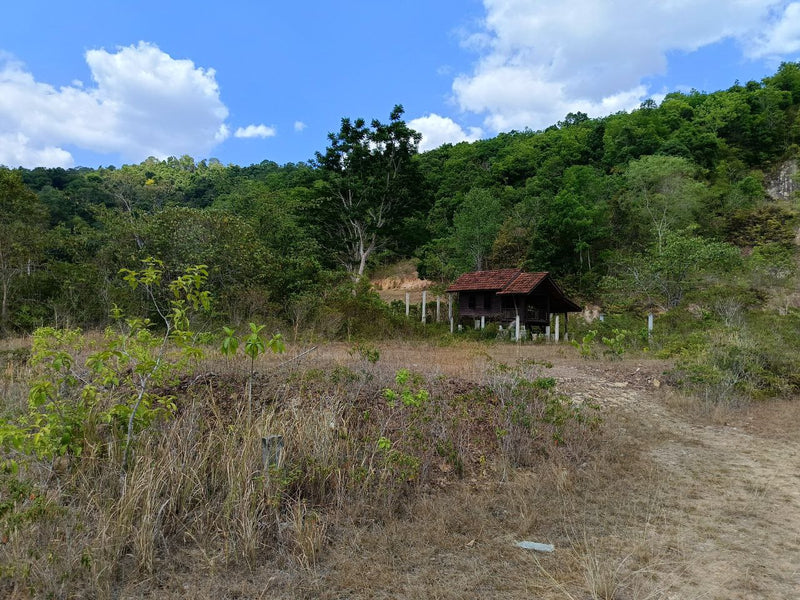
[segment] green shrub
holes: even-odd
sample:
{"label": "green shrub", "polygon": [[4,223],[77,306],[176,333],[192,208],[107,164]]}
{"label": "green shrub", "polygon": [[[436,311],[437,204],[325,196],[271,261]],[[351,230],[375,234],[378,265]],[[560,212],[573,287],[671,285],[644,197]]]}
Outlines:
{"label": "green shrub", "polygon": [[571,344],[579,350],[581,356],[585,358],[592,358],[597,356],[594,350],[593,341],[597,334],[597,330],[590,330],[582,337],[580,341],[572,339]]}
{"label": "green shrub", "polygon": [[753,312],[748,314],[744,325],[740,328],[718,328],[707,332],[705,343],[699,341],[691,345],[685,345],[678,354],[680,357],[672,374],[676,382],[717,402],[732,399],[759,399],[794,394],[800,391],[800,317],[796,311],[787,315],[764,312]]}

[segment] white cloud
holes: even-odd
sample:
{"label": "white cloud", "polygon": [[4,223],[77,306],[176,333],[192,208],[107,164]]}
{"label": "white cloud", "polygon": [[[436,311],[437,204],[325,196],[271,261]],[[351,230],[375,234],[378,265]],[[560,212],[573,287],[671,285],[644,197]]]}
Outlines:
{"label": "white cloud", "polygon": [[31,166],[38,165],[45,165],[51,167],[59,167],[68,168],[74,166],[73,158],[69,152],[53,146],[37,147],[31,147],[30,139],[21,133],[10,134],[0,133],[0,165],[12,166],[25,165]]}
{"label": "white cloud", "polygon": [[262,124],[256,125],[251,124],[244,128],[239,127],[234,134],[234,137],[239,138],[266,138],[275,136],[277,132],[275,128],[266,126]]}
{"label": "white cloud", "polygon": [[229,136],[227,125],[228,110],[221,100],[214,70],[196,67],[192,61],[174,59],[153,44],[141,42],[137,45],[118,48],[114,54],[102,49],[89,50],[85,56],[94,84],[86,86],[75,80],[72,85],[59,88],[35,80],[22,64],[4,55],[0,55],[0,136],[17,144],[13,151],[6,149],[0,161],[13,165],[34,166],[60,166],[71,163],[71,155],[61,146],[72,145],[98,153],[120,153],[125,160],[139,161],[151,155],[159,157],[184,154],[205,155],[215,145]]}
{"label": "white cloud", "polygon": [[462,110],[485,115],[485,125],[494,131],[527,127],[538,129],[553,124],[570,112],[581,111],[596,116],[633,108],[652,93],[643,82],[646,77],[665,73],[669,51],[690,52],[725,39],[735,39],[753,56],[800,50],[800,3],[770,0],[572,0],[566,3],[556,3],[549,0],[484,0],[486,15],[482,29],[465,38],[464,45],[480,53],[472,73],[457,76],[453,83],[454,99]]}
{"label": "white cloud", "polygon": [[800,50],[800,3],[794,2],[787,6],[771,24],[762,32],[754,37],[748,53],[753,58],[765,57],[778,58],[793,54],[796,55]]}
{"label": "white cloud", "polygon": [[295,121],[294,124],[294,131],[297,132],[301,132],[306,129],[307,125],[303,122],[301,121]]}
{"label": "white cloud", "polygon": [[426,116],[414,119],[407,123],[410,128],[422,134],[422,139],[419,150],[424,152],[438,147],[447,143],[457,143],[463,141],[474,141],[480,139],[483,133],[481,129],[476,127],[470,127],[469,132],[465,132],[461,126],[451,119],[434,113]]}
{"label": "white cloud", "polygon": [[218,129],[214,136],[214,140],[216,143],[220,143],[226,139],[230,136],[230,130],[228,126],[223,123]]}

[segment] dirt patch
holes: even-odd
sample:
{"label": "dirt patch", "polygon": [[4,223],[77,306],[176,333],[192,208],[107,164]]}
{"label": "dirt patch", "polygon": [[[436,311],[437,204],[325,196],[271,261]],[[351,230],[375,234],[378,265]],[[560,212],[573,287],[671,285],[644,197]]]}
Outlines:
{"label": "dirt patch", "polygon": [[590,400],[611,408],[618,418],[631,424],[624,433],[638,440],[666,487],[660,491],[658,528],[651,542],[664,554],[673,544],[679,557],[680,577],[654,570],[652,574],[662,581],[664,598],[795,598],[800,585],[800,477],[795,467],[800,463],[800,445],[796,436],[800,407],[797,402],[785,401],[726,410],[721,424],[718,412],[711,418],[703,418],[703,410],[681,411],[671,407],[658,379],[660,367],[657,363],[616,365],[607,363],[598,365],[562,364],[555,369],[562,374],[564,386],[575,398]]}

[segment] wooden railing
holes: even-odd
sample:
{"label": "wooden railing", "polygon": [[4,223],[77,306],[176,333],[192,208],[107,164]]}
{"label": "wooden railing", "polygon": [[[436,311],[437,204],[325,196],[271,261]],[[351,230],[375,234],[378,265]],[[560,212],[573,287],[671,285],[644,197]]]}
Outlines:
{"label": "wooden railing", "polygon": [[548,312],[544,309],[538,309],[528,308],[527,313],[527,320],[530,321],[544,322],[548,321]]}
{"label": "wooden railing", "polygon": [[[548,315],[545,309],[528,308],[526,313],[520,315],[521,320],[532,322],[546,322],[548,319]],[[501,312],[501,318],[508,320],[514,320],[517,314],[516,310],[512,308],[503,308]]]}

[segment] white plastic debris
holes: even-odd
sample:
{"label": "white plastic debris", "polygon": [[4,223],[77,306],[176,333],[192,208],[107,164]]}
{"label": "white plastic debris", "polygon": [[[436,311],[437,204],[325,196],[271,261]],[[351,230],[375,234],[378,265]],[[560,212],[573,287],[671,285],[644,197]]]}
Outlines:
{"label": "white plastic debris", "polygon": [[515,543],[518,547],[544,553],[551,553],[555,550],[553,545],[540,543],[529,541],[522,541]]}

